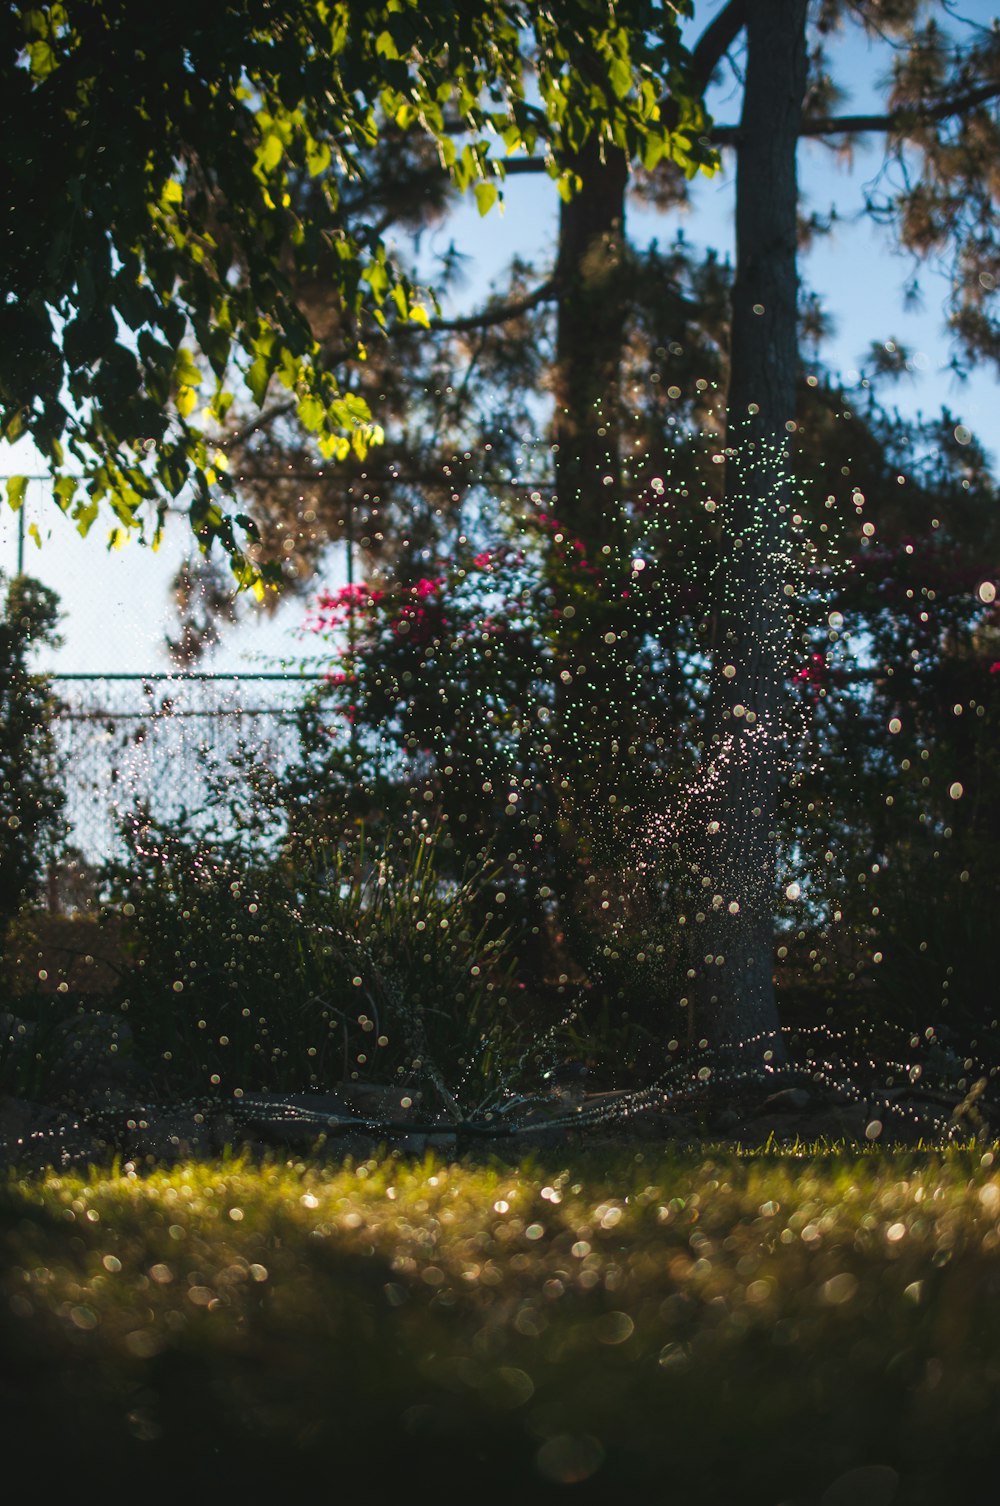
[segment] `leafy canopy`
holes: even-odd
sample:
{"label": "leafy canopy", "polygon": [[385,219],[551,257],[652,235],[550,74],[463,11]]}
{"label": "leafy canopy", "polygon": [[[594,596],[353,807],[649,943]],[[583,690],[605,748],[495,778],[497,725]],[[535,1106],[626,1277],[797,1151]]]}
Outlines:
{"label": "leafy canopy", "polygon": [[[272,383],[286,389],[325,460],[363,454],[382,434],[366,403],[336,380],[336,357],[363,354],[365,340],[392,321],[429,322],[428,309],[369,223],[351,222],[342,207],[341,185],[363,174],[362,155],[386,130],[430,133],[445,171],[487,212],[500,195],[504,164],[490,150],[532,151],[544,126],[549,171],[566,197],[575,190],[572,155],[593,132],[649,166],[669,155],[689,174],[714,167],[701,106],[678,34],[679,7],[662,0],[571,0],[554,8],[506,0],[443,8],[406,0],[350,5],[329,0],[180,0],[154,8],[134,0],[68,0],[46,5],[5,4],[0,12],[4,139],[24,144],[10,159],[0,238],[0,438],[29,437],[54,477],[56,500],[85,534],[105,507],[114,513],[113,543],[132,535],[158,542],[168,501],[183,496],[204,549],[219,540],[241,585],[263,586],[244,549],[255,528],[249,517],[226,514],[226,456],[211,441],[243,382],[259,410]],[[342,308],[340,351],[324,350],[293,290],[302,276],[323,277]],[[297,216],[293,188],[307,177],[319,183],[308,219]],[[23,477],[7,487],[11,506],[23,503]],[[669,113],[660,108],[664,86],[673,97]]]}

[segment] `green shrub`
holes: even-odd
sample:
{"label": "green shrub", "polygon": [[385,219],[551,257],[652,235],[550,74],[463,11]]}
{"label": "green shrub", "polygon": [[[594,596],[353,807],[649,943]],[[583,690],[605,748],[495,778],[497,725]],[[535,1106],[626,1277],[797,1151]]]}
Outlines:
{"label": "green shrub", "polygon": [[9,925],[23,904],[37,893],[45,875],[48,858],[64,834],[63,811],[66,796],[59,783],[59,767],[51,727],[57,708],[48,680],[29,671],[28,656],[37,645],[58,645],[59,600],[49,588],[23,574],[5,583],[0,575],[0,838],[0,943],[4,942]]}
{"label": "green shrub", "polygon": [[170,1092],[231,1094],[234,1090],[320,1090],[342,1080],[436,1084],[439,1102],[447,1082],[466,1104],[478,1100],[512,1057],[516,1034],[507,1027],[513,964],[504,933],[493,917],[474,924],[472,899],[491,882],[487,869],[470,870],[462,881],[441,879],[438,862],[439,833],[414,828],[374,852],[361,837],[353,844],[288,838],[273,856],[249,828],[219,839],[168,828],[139,812],[126,831],[131,861],[112,878],[113,903],[122,913],[132,962],[127,1005],[139,1052]]}

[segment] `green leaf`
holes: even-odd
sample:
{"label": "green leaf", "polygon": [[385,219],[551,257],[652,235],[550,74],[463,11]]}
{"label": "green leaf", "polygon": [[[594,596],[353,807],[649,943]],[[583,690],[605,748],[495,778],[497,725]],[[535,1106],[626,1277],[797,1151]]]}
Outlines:
{"label": "green leaf", "polygon": [[248,515],[240,513],[236,515],[234,521],[238,525],[243,529],[254,542],[259,542],[260,538],[260,531],[258,526],[254,519]]}
{"label": "green leaf", "polygon": [[281,160],[284,148],[281,138],[277,133],[271,132],[263,140],[257,152],[257,162],[265,174],[273,172]]}
{"label": "green leaf", "polygon": [[311,141],[307,149],[306,159],[308,171],[312,177],[318,176],[329,168],[332,158],[331,147],[325,142],[319,142]]}
{"label": "green leaf", "polygon": [[318,432],[322,424],[325,412],[323,403],[313,395],[308,395],[299,402],[297,411],[300,421],[309,432]]}
{"label": "green leaf", "polygon": [[474,191],[477,207],[481,216],[485,216],[497,200],[499,196],[499,190],[497,184],[492,181],[476,183]]}
{"label": "green leaf", "polygon": [[380,261],[373,261],[365,270],[363,276],[368,283],[377,302],[381,304],[385,297],[389,284],[388,274],[384,263]]}
{"label": "green leaf", "polygon": [[99,507],[96,501],[91,501],[81,504],[75,511],[74,515],[76,522],[77,530],[82,537],[86,536],[99,513]]}
{"label": "green leaf", "polygon": [[618,99],[624,99],[630,92],[632,85],[632,73],[628,61],[617,56],[610,64],[609,77],[613,91]]}
{"label": "green leaf", "polygon": [[174,365],[173,376],[178,386],[196,388],[200,386],[202,381],[202,375],[195,363],[191,352],[186,347],[182,347],[178,350]]}
{"label": "green leaf", "polygon": [[667,144],[661,136],[648,134],[643,142],[641,155],[644,168],[648,171],[652,171],[663,157],[667,154],[668,148]]}
{"label": "green leaf", "polygon": [[216,422],[223,423],[234,400],[235,394],[229,391],[224,390],[219,392],[209,405],[209,410]]}
{"label": "green leaf", "polygon": [[67,512],[76,493],[77,485],[76,479],[72,477],[61,477],[55,482],[54,491],[57,502],[62,511]]}
{"label": "green leaf", "polygon": [[22,475],[10,477],[7,483],[7,496],[8,502],[13,511],[18,512],[24,504],[28,482],[28,477]]}
{"label": "green leaf", "polygon": [[42,80],[48,77],[56,68],[56,60],[51,47],[47,41],[39,40],[29,44],[27,50],[29,56],[31,73],[32,77],[37,80]]}
{"label": "green leaf", "polygon": [[263,356],[258,356],[248,369],[246,379],[253,398],[259,408],[263,403],[270,377],[268,366]]}

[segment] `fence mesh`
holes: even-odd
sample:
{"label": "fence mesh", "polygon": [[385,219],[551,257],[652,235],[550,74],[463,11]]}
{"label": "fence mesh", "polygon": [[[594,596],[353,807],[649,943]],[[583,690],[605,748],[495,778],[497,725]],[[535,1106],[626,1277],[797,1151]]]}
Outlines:
{"label": "fence mesh", "polygon": [[232,790],[237,781],[245,781],[248,761],[279,774],[295,760],[300,750],[297,713],[316,676],[272,674],[223,675],[180,673],[140,675],[54,675],[51,682],[62,707],[55,728],[67,794],[68,843],[88,866],[124,855],[121,821],[137,804],[148,805],[157,818],[171,823],[184,816],[196,824],[212,819],[213,794],[223,783]]}

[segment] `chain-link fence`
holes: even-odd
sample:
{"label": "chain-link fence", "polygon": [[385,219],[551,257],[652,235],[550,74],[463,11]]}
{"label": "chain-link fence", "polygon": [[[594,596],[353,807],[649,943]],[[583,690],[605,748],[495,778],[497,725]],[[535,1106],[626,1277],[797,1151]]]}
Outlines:
{"label": "chain-link fence", "polygon": [[218,816],[220,790],[233,796],[237,782],[245,783],[250,765],[280,774],[300,753],[297,714],[316,676],[282,674],[177,673],[52,675],[51,683],[62,707],[55,726],[67,795],[68,844],[87,867],[122,854],[121,820],[137,805],[147,805],[158,820],[207,822]]}

